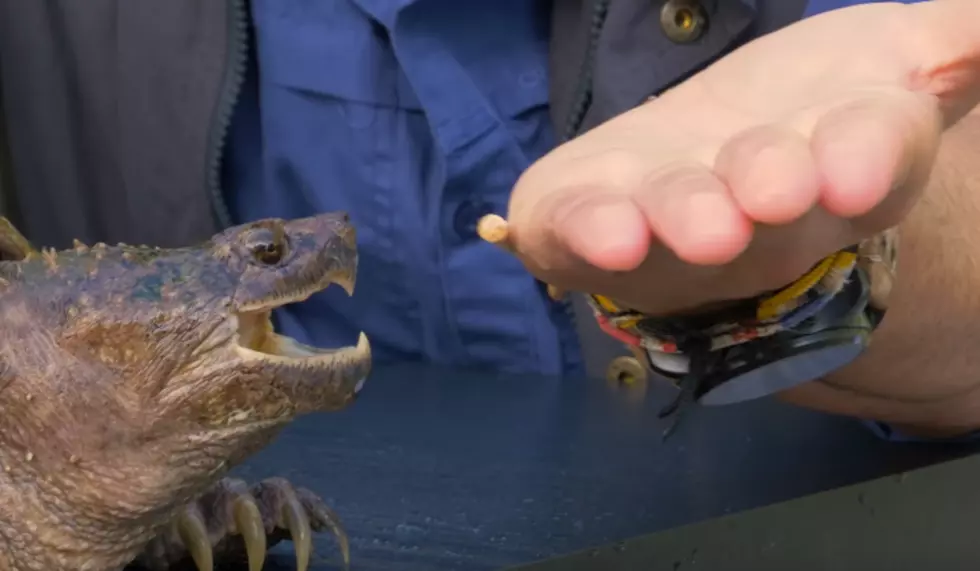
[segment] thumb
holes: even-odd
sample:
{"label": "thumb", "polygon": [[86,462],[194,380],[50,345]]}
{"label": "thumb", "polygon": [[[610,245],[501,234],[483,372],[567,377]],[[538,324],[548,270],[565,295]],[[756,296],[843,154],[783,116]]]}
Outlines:
{"label": "thumb", "polygon": [[975,0],[937,0],[908,6],[908,37],[903,38],[899,46],[909,64],[908,83],[913,91],[936,96],[943,112],[947,127],[957,122],[980,103],[980,3]]}

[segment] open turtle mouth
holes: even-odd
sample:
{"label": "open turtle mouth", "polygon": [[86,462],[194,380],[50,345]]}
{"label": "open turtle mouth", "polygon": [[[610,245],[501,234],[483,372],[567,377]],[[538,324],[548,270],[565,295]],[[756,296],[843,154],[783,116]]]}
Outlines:
{"label": "open turtle mouth", "polygon": [[271,311],[238,313],[238,346],[243,352],[258,353],[257,358],[276,359],[280,362],[286,360],[301,360],[328,361],[330,357],[346,351],[369,351],[369,345],[365,334],[361,333],[356,346],[335,349],[319,348],[304,344],[290,337],[275,332],[271,319]]}
{"label": "open turtle mouth", "polygon": [[[244,360],[261,361],[283,367],[295,367],[309,373],[319,371],[330,372],[335,375],[344,371],[364,371],[370,367],[371,351],[367,337],[362,331],[356,345],[338,348],[322,348],[310,346],[275,331],[271,318],[271,312],[276,308],[302,301],[331,283],[338,283],[350,296],[353,292],[353,284],[342,280],[332,280],[323,286],[306,288],[291,295],[281,296],[267,302],[260,308],[254,306],[234,313],[237,323],[237,351]],[[355,379],[355,393],[360,390],[364,381],[364,377]]]}

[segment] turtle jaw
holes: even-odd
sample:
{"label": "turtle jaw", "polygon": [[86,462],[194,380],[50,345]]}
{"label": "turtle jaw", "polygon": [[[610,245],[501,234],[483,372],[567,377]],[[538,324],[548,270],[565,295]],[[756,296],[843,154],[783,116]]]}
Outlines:
{"label": "turtle jaw", "polygon": [[338,348],[319,348],[302,343],[291,337],[275,332],[271,317],[271,310],[235,314],[234,318],[237,322],[237,340],[235,348],[239,355],[246,360],[260,360],[281,364],[297,364],[308,368],[328,367],[346,359],[352,359],[356,362],[363,360],[370,361],[371,355],[370,345],[366,335],[362,332],[359,336],[357,345]]}
{"label": "turtle jaw", "polygon": [[[361,332],[356,346],[337,348],[320,348],[304,344],[291,337],[276,332],[271,317],[272,311],[290,304],[304,301],[312,295],[321,291],[333,284],[341,286],[350,297],[354,292],[356,262],[341,265],[313,279],[304,280],[288,293],[279,292],[274,296],[248,304],[245,308],[240,307],[233,312],[234,328],[237,332],[235,348],[241,358],[250,361],[264,361],[282,367],[293,366],[307,370],[328,369],[353,365],[357,368],[363,362],[369,363],[371,358],[370,346],[365,334]],[[363,379],[356,385],[359,391]]]}
{"label": "turtle jaw", "polygon": [[301,408],[309,404],[316,410],[333,409],[348,401],[360,392],[371,369],[372,359],[371,347],[367,336],[361,332],[356,345],[337,348],[321,348],[304,344],[289,336],[277,333],[271,321],[271,309],[234,314],[233,319],[237,321],[237,336],[234,348],[240,361],[264,370],[291,398]]}

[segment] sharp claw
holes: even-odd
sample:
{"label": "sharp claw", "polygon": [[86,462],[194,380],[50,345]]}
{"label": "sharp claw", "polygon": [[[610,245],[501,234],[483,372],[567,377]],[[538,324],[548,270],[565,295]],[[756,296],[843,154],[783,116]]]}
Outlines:
{"label": "sharp claw", "polygon": [[266,557],[267,546],[265,529],[259,509],[254,499],[249,496],[239,496],[233,503],[233,516],[235,524],[244,541],[250,571],[261,571]]}
{"label": "sharp claw", "polygon": [[195,510],[185,509],[178,515],[176,523],[178,534],[194,561],[198,571],[213,571],[213,556],[211,543],[205,523],[201,515]]}
{"label": "sharp claw", "polygon": [[315,510],[317,518],[328,526],[333,534],[337,539],[340,548],[344,563],[345,569],[349,568],[350,560],[349,538],[341,523],[339,516],[327,506],[321,503],[310,508]]}
{"label": "sharp claw", "polygon": [[310,556],[312,549],[312,533],[309,519],[302,505],[292,492],[288,491],[285,496],[285,501],[282,508],[282,515],[290,532],[297,559],[297,571],[307,571]]}

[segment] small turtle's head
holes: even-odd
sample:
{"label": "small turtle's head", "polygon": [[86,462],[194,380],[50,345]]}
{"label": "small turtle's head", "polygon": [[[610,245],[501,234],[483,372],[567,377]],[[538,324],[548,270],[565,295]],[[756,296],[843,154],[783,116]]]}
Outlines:
{"label": "small turtle's head", "polygon": [[270,311],[285,305],[301,301],[333,284],[342,287],[349,295],[353,294],[357,264],[355,232],[345,213],[333,213],[293,221],[265,220],[226,231],[212,239],[211,254],[236,274],[237,283],[227,310],[223,312],[222,332],[227,335],[233,326],[234,333],[225,344],[221,356],[238,375],[251,375],[265,379],[281,393],[296,411],[330,410],[342,407],[360,391],[371,365],[371,354],[366,336],[362,332],[356,346],[338,349],[311,347],[274,331]]}
{"label": "small turtle's head", "polygon": [[96,394],[146,423],[198,435],[247,434],[252,430],[282,425],[301,413],[342,409],[359,392],[371,366],[370,348],[363,333],[357,346],[333,349],[310,347],[275,332],[269,315],[275,308],[303,300],[335,283],[352,294],[357,264],[355,232],[344,213],[329,213],[298,220],[267,219],[231,228],[198,246],[172,249],[126,246],[78,246],[72,250],[35,252],[19,262],[0,262],[0,275],[7,276],[1,328],[9,369],[42,384],[54,383],[88,395],[73,402],[79,415],[99,415],[99,410],[87,410]]}

